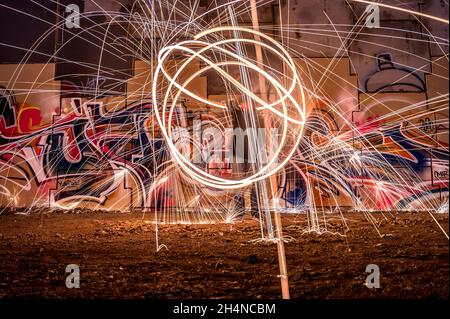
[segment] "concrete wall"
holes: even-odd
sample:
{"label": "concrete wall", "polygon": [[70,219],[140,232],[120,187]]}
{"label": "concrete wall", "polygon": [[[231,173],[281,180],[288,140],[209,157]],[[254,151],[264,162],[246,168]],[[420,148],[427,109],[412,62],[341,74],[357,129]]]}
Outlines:
{"label": "concrete wall", "polygon": [[[308,95],[308,112],[329,117],[329,134],[317,134],[311,139],[328,140],[367,128],[368,123],[379,126],[374,131],[382,131],[395,125],[399,126],[410,140],[421,146],[419,159],[416,150],[410,150],[385,134],[379,144],[374,146],[377,150],[404,159],[393,164],[398,170],[413,171],[432,190],[438,190],[443,202],[448,194],[448,169],[441,158],[448,149],[448,24],[390,9],[380,8],[380,28],[366,28],[364,15],[365,5],[341,0],[286,1],[261,1],[258,10],[262,30],[279,40],[290,50]],[[142,110],[149,111],[150,86],[153,70],[150,61],[143,61],[142,55],[120,60],[120,64],[107,62],[101,72],[105,78],[112,72],[117,75],[112,85],[119,88],[112,94],[104,94],[107,88],[89,81],[95,73],[78,80],[76,55],[66,42],[60,44],[65,50],[58,51],[56,60],[47,57],[47,63],[32,63],[33,59],[23,62],[20,57],[13,61],[11,55],[3,54],[4,59],[0,65],[0,86],[4,87],[0,123],[3,150],[0,193],[1,205],[8,205],[15,201],[17,205],[24,206],[44,203],[55,196],[72,197],[72,202],[60,202],[66,205],[83,199],[58,193],[68,183],[66,179],[58,185],[58,174],[47,171],[45,164],[49,159],[42,155],[52,147],[52,127],[63,127],[64,153],[74,168],[82,153],[108,152],[109,147],[125,136],[129,139],[121,145],[121,152],[130,152],[126,157],[126,163],[138,163],[137,159],[145,153],[143,145],[144,137],[137,128],[139,115]],[[103,181],[93,178],[87,185],[78,180],[78,187],[88,187],[94,190],[82,195],[95,197],[95,208],[123,209],[146,206],[144,195],[133,189],[141,187],[139,180],[130,175],[116,181],[118,166],[110,165]],[[121,117],[121,123],[112,123],[100,148],[77,149],[76,121],[63,122],[73,114],[88,123],[97,111],[102,115],[115,112],[146,100]],[[219,76],[209,72],[190,83],[189,89],[203,97],[219,101],[225,99],[226,91]],[[426,14],[448,19],[448,5],[438,0],[410,1],[402,7]],[[325,206],[354,206],[353,200],[343,192],[330,198],[322,186],[314,190],[314,203]],[[112,1],[97,1],[84,2],[84,13],[100,10],[96,4],[106,11],[119,12],[131,8],[133,1],[123,1],[122,6]],[[204,24],[231,24],[225,8],[219,12],[212,12],[204,17]],[[249,7],[243,4],[233,9],[239,14],[236,24],[252,25]],[[130,51],[121,49],[121,43],[113,41],[114,37],[124,33],[119,28],[112,32],[108,48],[127,55]],[[213,6],[212,1],[200,1],[195,8],[196,14],[203,13]],[[82,169],[102,173],[95,161],[86,159]],[[180,78],[185,78],[200,68],[198,61],[187,68]],[[195,111],[209,112],[196,103],[187,99],[186,106]],[[93,86],[103,92],[94,100],[86,94]],[[4,156],[8,146],[17,147],[16,138],[22,143],[13,155]],[[144,34],[133,34],[135,43],[149,41]],[[273,63],[275,69],[281,70],[281,66],[268,57],[266,63]],[[177,15],[177,23],[186,20],[187,16]],[[255,76],[250,82],[258,89],[258,82]],[[316,178],[310,178],[314,185],[323,183]],[[73,42],[71,46],[82,48],[81,42]],[[414,163],[413,167],[401,164],[408,160]],[[384,1],[385,4],[399,5],[397,1]],[[1,43],[2,50],[8,50],[8,43]],[[53,42],[44,51],[51,53]],[[104,195],[96,193],[95,188],[101,188]],[[0,34],[9,32],[3,25]],[[75,83],[72,92],[67,83]],[[249,51],[250,58],[255,58],[254,52]],[[111,61],[121,58],[113,54]],[[189,0],[182,3],[189,9]],[[363,147],[355,146],[356,150],[363,151]],[[172,67],[176,69],[177,63],[174,59]],[[227,1],[215,1],[219,5]],[[239,71],[232,76],[239,77]],[[168,14],[163,9],[160,14]]]}

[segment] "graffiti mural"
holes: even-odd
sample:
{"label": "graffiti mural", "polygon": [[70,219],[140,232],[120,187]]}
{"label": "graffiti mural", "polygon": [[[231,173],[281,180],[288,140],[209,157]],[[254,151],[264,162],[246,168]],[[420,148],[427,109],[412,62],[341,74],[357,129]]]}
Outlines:
{"label": "graffiti mural", "polygon": [[[132,12],[115,13],[128,24],[128,32],[114,48],[132,53],[133,71],[122,71],[128,78],[99,75],[88,74],[82,80],[72,81],[57,76],[39,83],[58,82],[59,90],[40,91],[34,87],[21,89],[18,81],[0,81],[0,206],[31,207],[73,208],[156,211],[163,221],[190,222],[227,221],[241,217],[247,211],[277,210],[288,213],[306,212],[318,221],[317,212],[329,210],[385,211],[422,210],[438,211],[448,203],[448,92],[440,86],[448,78],[448,53],[419,58],[367,39],[370,33],[352,34],[348,45],[326,48],[324,57],[314,56],[299,46],[306,38],[286,44],[268,32],[261,32],[232,20],[223,25],[206,27],[196,20],[180,31],[168,23],[167,38],[162,35],[148,45],[148,21],[162,19],[160,13],[154,13],[138,1]],[[233,161],[238,156],[226,157],[237,143],[228,128],[261,128],[268,132],[277,128],[276,138],[262,146],[264,152],[275,144],[277,162],[250,162],[252,150],[257,144],[247,133],[242,163]],[[59,105],[31,100],[27,95],[38,92],[59,99]],[[401,29],[410,46],[422,45],[414,30]],[[349,51],[348,55],[337,58],[326,50]],[[434,37],[435,41],[448,50],[448,41]],[[202,159],[194,164],[192,159],[197,151]],[[26,68],[27,63],[16,64],[16,70]],[[417,61],[424,63],[425,67],[416,67]],[[370,41],[370,46],[362,47],[361,43]],[[307,32],[293,28],[288,32]],[[197,122],[199,138],[195,138]],[[386,27],[386,35],[393,31]],[[117,71],[110,68],[103,73]],[[102,43],[109,42],[106,35]]]}

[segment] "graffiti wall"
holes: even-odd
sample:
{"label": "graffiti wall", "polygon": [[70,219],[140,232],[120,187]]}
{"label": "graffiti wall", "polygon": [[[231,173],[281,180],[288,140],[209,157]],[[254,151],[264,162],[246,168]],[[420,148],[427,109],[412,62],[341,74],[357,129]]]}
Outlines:
{"label": "graffiti wall", "polygon": [[[306,113],[295,151],[276,173],[271,200],[264,199],[260,190],[269,187],[261,181],[235,189],[222,189],[194,180],[180,166],[162,131],[155,110],[155,95],[165,95],[170,104],[174,97],[154,86],[157,57],[152,50],[164,48],[164,38],[160,35],[154,46],[144,42],[150,39],[139,32],[148,26],[123,13],[129,25],[124,38],[117,42],[105,41],[120,53],[131,52],[129,69],[114,70],[115,74],[100,73],[82,77],[61,73],[64,58],[46,63],[5,63],[0,66],[0,205],[27,208],[39,206],[67,209],[80,208],[118,210],[159,210],[165,220],[226,220],[242,214],[246,210],[254,211],[266,206],[290,212],[315,209],[398,210],[439,209],[448,203],[448,41],[439,33],[442,28],[436,21],[423,20],[425,27],[418,25],[414,16],[382,11],[380,28],[368,28],[358,22],[362,5],[349,6],[338,0],[341,10],[331,10],[327,1],[310,1],[311,5],[299,4],[293,8],[269,3],[259,9],[262,18],[269,27],[267,33],[288,50],[299,77],[305,97],[293,94],[305,107]],[[235,108],[245,113],[251,108],[242,91],[230,90],[224,79],[233,84],[235,79],[272,101],[280,87],[264,92],[264,83],[258,82],[258,76],[248,76],[247,83],[241,67],[217,73],[200,58],[188,60],[181,55],[165,62],[164,70],[184,85],[170,113],[163,113],[163,121],[188,130],[200,121],[200,142],[180,143],[204,152],[211,141],[203,133],[212,127],[218,128],[226,141],[225,128],[240,123],[235,111],[224,114],[206,105],[204,101],[228,102],[233,95]],[[232,164],[220,156],[213,161],[203,162],[194,167],[221,178],[232,180],[255,167]],[[267,55],[264,66],[276,78],[289,73]],[[431,1],[416,7],[419,12],[441,12],[439,1]],[[310,15],[311,6],[322,8],[331,15]],[[201,32],[201,26],[196,26],[184,33],[183,38]],[[285,33],[279,28],[280,18],[290,26]],[[218,146],[224,152],[234,143],[228,141]],[[66,36],[60,47],[70,46],[72,38]],[[132,13],[148,18],[145,8]],[[245,51],[234,43],[233,51],[238,55]],[[255,61],[258,48],[246,52]],[[248,25],[244,15],[242,22],[228,21],[235,24]],[[335,25],[337,34],[330,34],[331,25]],[[91,65],[80,58],[79,64]],[[228,32],[223,39],[234,36]]]}

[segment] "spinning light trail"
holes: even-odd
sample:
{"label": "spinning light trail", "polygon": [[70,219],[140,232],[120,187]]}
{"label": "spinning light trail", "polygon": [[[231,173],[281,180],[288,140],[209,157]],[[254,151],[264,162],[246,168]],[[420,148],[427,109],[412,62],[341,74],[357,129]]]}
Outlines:
{"label": "spinning light trail", "polygon": [[[250,29],[229,27],[224,27],[207,31],[196,36],[197,39],[216,32],[231,31],[237,30],[253,34],[257,34],[262,38],[268,40],[279,49],[281,53],[263,43],[257,43],[253,40],[245,39],[230,39],[221,41],[216,44],[209,44],[205,42],[191,41],[184,42],[179,45],[160,50],[158,65],[153,79],[158,79],[160,71],[170,82],[164,101],[160,104],[157,99],[157,80],[153,81],[153,104],[156,117],[164,135],[173,157],[180,166],[194,179],[210,187],[226,189],[241,188],[260,180],[264,179],[280,170],[289,160],[295,152],[300,141],[305,117],[305,100],[302,87],[293,61],[285,50],[278,44],[263,34]],[[247,178],[235,181],[219,178],[196,167],[191,163],[179,152],[174,144],[170,135],[172,114],[181,92],[185,93],[203,103],[223,109],[226,106],[208,102],[185,89],[186,85],[196,76],[210,69],[214,69],[231,82],[250,99],[262,105],[261,109],[268,109],[279,116],[280,112],[273,107],[281,104],[284,111],[280,114],[284,120],[283,134],[281,138],[280,146],[268,164],[255,174]],[[293,74],[292,84],[289,90],[283,88],[283,85],[263,70],[228,50],[219,48],[220,46],[238,42],[257,44],[269,49],[287,63]],[[273,84],[280,98],[275,102],[270,104],[260,99],[252,92],[223,71],[220,67],[234,65],[244,66],[256,71],[267,79]],[[174,49],[186,51],[193,54],[179,69],[173,79],[164,71],[162,65]],[[297,124],[297,137],[288,155],[275,168],[269,169],[278,157],[286,141],[287,125],[288,120]],[[175,83],[176,78],[195,57],[199,57],[210,66],[198,71],[181,86]],[[209,60],[199,55],[212,48],[216,49],[234,58],[239,61],[226,61],[215,64]],[[175,95],[168,115],[169,123],[166,131],[166,124],[160,119],[166,117],[165,111],[172,85],[176,86],[179,91]],[[287,114],[286,98],[288,99],[298,112],[299,120],[291,118]],[[298,104],[292,96],[292,92],[296,86],[300,89],[302,105]],[[186,48],[186,45],[206,46],[197,52]],[[159,108],[162,104],[162,111],[160,116]]]}

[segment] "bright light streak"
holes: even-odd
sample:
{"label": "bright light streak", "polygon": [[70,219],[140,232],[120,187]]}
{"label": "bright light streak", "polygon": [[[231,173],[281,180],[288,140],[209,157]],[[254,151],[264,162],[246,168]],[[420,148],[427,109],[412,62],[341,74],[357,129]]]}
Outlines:
{"label": "bright light streak", "polygon": [[[234,189],[241,188],[271,176],[281,169],[288,162],[295,152],[300,141],[305,120],[305,97],[294,62],[287,51],[279,43],[262,33],[248,28],[227,26],[227,27],[214,28],[200,33],[194,37],[195,41],[184,41],[179,44],[166,47],[160,51],[152,85],[153,105],[156,117],[175,163],[181,167],[191,178],[204,185],[220,189]],[[268,109],[282,118],[284,123],[283,132],[279,146],[268,163],[252,176],[238,180],[230,180],[218,177],[202,170],[194,165],[180,153],[170,138],[171,126],[171,119],[174,108],[181,93],[184,93],[208,105],[222,108],[226,107],[204,99],[186,89],[189,82],[196,76],[205,71],[204,69],[196,73],[181,85],[175,81],[183,70],[194,58],[199,58],[208,65],[206,70],[213,69],[226,78],[250,99],[262,105],[258,110]],[[290,89],[286,89],[282,83],[275,79],[269,74],[246,59],[220,46],[237,42],[248,43],[254,45],[259,45],[270,50],[280,58],[290,68],[293,78]],[[248,88],[237,81],[222,69],[221,65],[229,65],[246,66],[264,76],[274,87],[279,96],[278,100],[270,104],[261,99]],[[213,33],[236,30],[258,35],[272,44],[274,48],[263,42],[242,38],[225,40],[215,43],[210,43],[197,40]],[[181,50],[191,54],[191,55],[178,70],[172,78],[164,69],[164,63],[173,50]],[[289,152],[279,164],[275,163],[286,142],[287,137],[288,121],[293,122],[297,125],[295,129],[297,135]],[[215,49],[235,59],[221,63],[214,63],[201,54],[211,49]],[[170,82],[163,101],[158,102],[158,85],[161,73]],[[162,119],[166,119],[166,109],[171,93],[172,86],[175,86],[178,90],[173,99],[169,111],[169,120],[167,125]],[[297,112],[300,120],[293,119],[287,114],[288,108],[285,100],[289,100]],[[291,94],[297,88],[301,97],[300,105]],[[272,107],[280,103],[284,111],[282,113]],[[197,52],[187,47],[187,45],[193,47],[204,46]]]}

